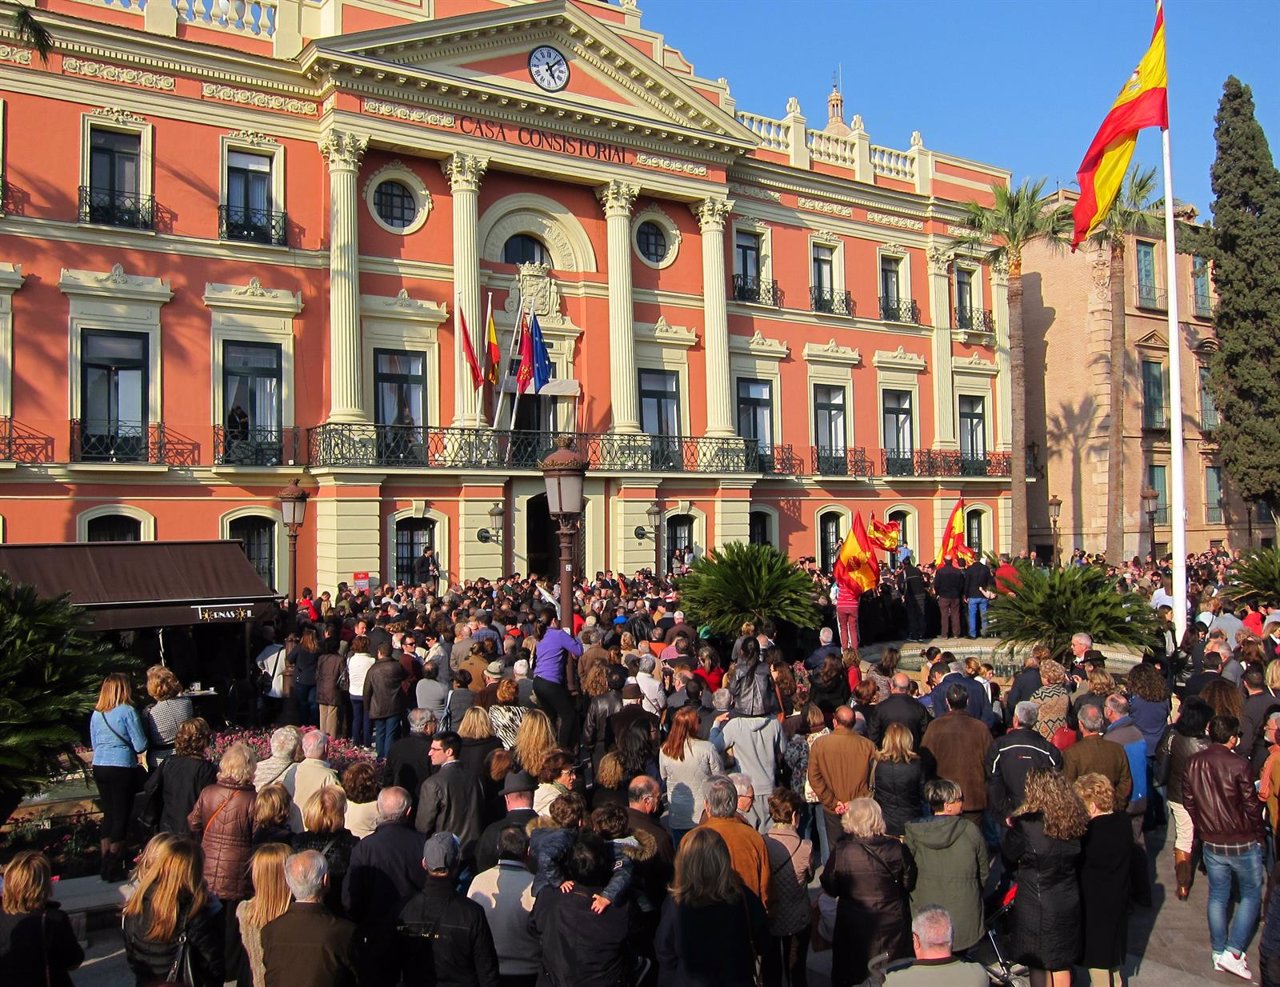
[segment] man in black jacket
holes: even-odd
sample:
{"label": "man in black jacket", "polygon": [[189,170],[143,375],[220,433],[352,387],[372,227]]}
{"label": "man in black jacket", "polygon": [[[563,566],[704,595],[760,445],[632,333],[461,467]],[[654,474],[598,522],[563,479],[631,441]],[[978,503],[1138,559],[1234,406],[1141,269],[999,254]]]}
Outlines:
{"label": "man in black jacket", "polygon": [[506,776],[502,791],[506,806],[506,815],[485,827],[476,844],[474,869],[477,874],[496,866],[500,856],[499,838],[503,830],[510,827],[516,827],[523,831],[528,823],[538,817],[533,808],[533,796],[538,783],[525,771],[512,771]]}
{"label": "man in black jacket", "polygon": [[461,843],[464,861],[472,861],[475,845],[481,833],[482,801],[479,779],[457,760],[462,741],[456,732],[446,731],[434,735],[429,753],[436,772],[422,784],[416,815],[416,829],[421,834],[450,833],[456,835]]}
{"label": "man in black jacket", "polygon": [[985,631],[989,601],[994,595],[994,579],[990,569],[981,558],[976,558],[963,571],[965,583],[964,591],[968,609],[969,634],[970,638],[977,639]]}
{"label": "man in black jacket", "polygon": [[960,603],[965,591],[965,575],[955,567],[953,559],[948,557],[934,575],[933,584],[937,597],[941,618],[940,637],[963,637],[963,622],[961,616]]}
{"label": "man in black jacket", "polygon": [[1011,815],[1022,804],[1025,794],[1025,782],[1028,772],[1034,769],[1062,769],[1062,754],[1033,729],[1038,720],[1039,706],[1029,701],[1021,701],[1014,707],[1012,729],[997,739],[988,750],[985,766],[988,796],[988,807],[995,818],[1002,820]]}
{"label": "man in black jacket", "polygon": [[422,890],[404,905],[397,924],[399,955],[405,983],[431,983],[438,987],[497,987],[499,980],[498,960],[492,934],[483,907],[457,892],[457,877],[461,862],[461,848],[457,837],[447,832],[438,832],[427,840],[422,852],[422,867],[426,873],[426,881]]}
{"label": "man in black jacket", "polygon": [[927,625],[925,617],[925,608],[927,593],[922,572],[917,566],[913,557],[909,556],[903,561],[903,591],[907,620],[907,634],[911,641],[921,641],[925,639]]}
{"label": "man in black jacket", "polygon": [[883,701],[873,706],[867,723],[867,737],[879,747],[889,724],[900,723],[912,733],[914,749],[918,750],[924,733],[928,726],[930,717],[923,704],[909,695],[911,679],[906,673],[898,672],[891,678],[890,695]]}
{"label": "man in black jacket", "polygon": [[1039,659],[1029,654],[1024,660],[1022,670],[1014,677],[1009,690],[1005,698],[1005,706],[1006,714],[1012,724],[1012,716],[1017,704],[1022,701],[1029,699],[1034,692],[1041,688],[1042,684],[1039,668]]}
{"label": "man in black jacket", "polygon": [[382,780],[383,786],[397,786],[411,793],[418,793],[422,784],[435,770],[430,760],[429,751],[432,736],[437,728],[436,717],[424,709],[413,709],[407,715],[409,734],[392,745],[387,757]]}

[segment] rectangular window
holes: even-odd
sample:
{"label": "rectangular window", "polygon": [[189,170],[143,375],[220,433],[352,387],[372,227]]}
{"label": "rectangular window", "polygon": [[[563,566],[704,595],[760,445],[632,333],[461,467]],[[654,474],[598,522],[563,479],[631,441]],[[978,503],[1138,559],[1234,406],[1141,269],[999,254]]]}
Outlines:
{"label": "rectangular window", "polygon": [[843,538],[841,531],[842,516],[834,512],[826,512],[819,517],[820,532],[820,562],[821,570],[825,573],[832,572]]}
{"label": "rectangular window", "polygon": [[1208,384],[1210,369],[1202,365],[1199,369],[1199,384],[1201,415],[1201,431],[1211,431],[1217,428],[1220,422],[1218,411]]}
{"label": "rectangular window", "polygon": [[1168,427],[1165,399],[1164,369],[1162,363],[1143,359],[1141,367],[1143,394],[1143,427],[1147,429],[1164,429]]}
{"label": "rectangular window", "polygon": [[234,151],[227,153],[226,202],[222,228],[222,238],[263,243],[277,242],[272,196],[272,156]]}
{"label": "rectangular window", "polygon": [[1212,314],[1209,280],[1209,265],[1203,257],[1193,257],[1192,272],[1195,315],[1200,318],[1209,318]]}
{"label": "rectangular window", "polygon": [[1155,244],[1139,240],[1136,244],[1137,274],[1137,305],[1141,308],[1158,308],[1159,300],[1156,284]]}
{"label": "rectangular window", "polygon": [[639,375],[639,389],[641,420],[641,427],[644,432],[656,436],[678,436],[680,432],[678,374],[674,371],[640,370]]}
{"label": "rectangular window", "polygon": [[1207,466],[1205,472],[1206,512],[1206,519],[1208,523],[1219,524],[1223,523],[1223,496],[1221,466]]}
{"label": "rectangular window", "polygon": [[222,423],[225,429],[224,462],[250,465],[281,465],[281,369],[282,351],[280,345],[231,341],[225,341],[223,348],[223,404]]}
{"label": "rectangular window", "polygon": [[1149,465],[1148,470],[1148,483],[1157,493],[1155,516],[1155,524],[1169,524],[1167,467],[1163,465]]}
{"label": "rectangular window", "polygon": [[426,384],[424,355],[420,353],[378,349],[374,351],[375,422],[377,429],[380,461],[384,463],[425,462],[425,446],[424,437]]}
{"label": "rectangular window", "polygon": [[910,391],[885,390],[882,397],[885,472],[889,475],[911,475],[913,466],[914,438],[912,407],[912,395]]}
{"label": "rectangular window", "polygon": [[902,302],[900,290],[900,275],[901,263],[900,259],[891,257],[880,257],[880,295],[881,319],[887,321],[904,321],[902,317]]}
{"label": "rectangular window", "polygon": [[964,329],[972,328],[974,304],[973,291],[973,272],[963,268],[957,268],[955,276],[955,292],[957,316],[957,328]]}
{"label": "rectangular window", "polygon": [[752,302],[761,302],[761,235],[752,232],[738,231],[735,236],[734,263],[734,298],[739,301]]}
{"label": "rectangular window", "polygon": [[84,330],[81,342],[81,413],[79,455],[81,461],[145,462],[148,457],[148,338],[145,334]]}
{"label": "rectangular window", "polygon": [[88,186],[81,190],[80,218],[82,222],[149,230],[153,224],[150,197],[141,196],[141,171],[142,161],[141,138],[140,134],[114,131],[94,127],[89,132],[89,163]]}
{"label": "rectangular window", "polygon": [[772,450],[772,387],[769,381],[740,378],[737,382],[737,397],[738,433],[741,437],[755,442],[761,454],[768,455]]}
{"label": "rectangular window", "polygon": [[828,245],[814,244],[812,251],[811,309],[816,312],[831,313],[835,311],[834,258],[835,254],[834,248]]}
{"label": "rectangular window", "polygon": [[414,575],[414,563],[426,548],[435,549],[435,521],[430,519],[407,518],[396,522],[395,535],[395,577],[397,582],[410,586],[417,585]]}
{"label": "rectangular window", "polygon": [[976,469],[981,466],[981,476],[986,473],[985,424],[985,399],[979,396],[961,395],[959,401],[960,448],[962,461],[962,470]]}
{"label": "rectangular window", "polygon": [[845,387],[830,385],[815,385],[813,391],[814,413],[814,434],[818,473],[825,475],[839,475],[847,472],[846,392]]}

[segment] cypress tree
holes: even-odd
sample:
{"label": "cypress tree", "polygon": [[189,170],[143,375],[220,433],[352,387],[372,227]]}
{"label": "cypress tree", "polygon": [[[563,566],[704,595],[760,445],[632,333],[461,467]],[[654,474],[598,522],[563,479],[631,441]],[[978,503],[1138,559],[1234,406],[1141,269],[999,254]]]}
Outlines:
{"label": "cypress tree", "polygon": [[1251,89],[1234,77],[1227,78],[1216,118],[1216,157],[1210,173],[1214,198],[1210,253],[1217,299],[1214,316],[1220,349],[1210,362],[1209,385],[1222,419],[1213,436],[1220,446],[1222,461],[1237,492],[1247,500],[1261,499],[1274,511],[1280,510],[1280,388],[1275,375],[1280,363],[1280,180],[1263,131],[1256,120]]}

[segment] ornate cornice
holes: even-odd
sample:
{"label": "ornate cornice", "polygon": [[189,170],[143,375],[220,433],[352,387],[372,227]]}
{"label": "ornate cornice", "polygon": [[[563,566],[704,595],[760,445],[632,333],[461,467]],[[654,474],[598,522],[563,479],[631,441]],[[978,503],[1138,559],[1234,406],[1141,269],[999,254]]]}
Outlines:
{"label": "ornate cornice", "polygon": [[832,337],[827,344],[807,343],[802,353],[807,363],[826,363],[852,367],[861,366],[862,360],[860,350],[838,344]]}
{"label": "ornate cornice", "polygon": [[751,338],[734,335],[729,336],[729,350],[733,353],[749,355],[766,359],[779,361],[786,358],[790,351],[788,346],[783,340],[765,338],[758,328]]}
{"label": "ornate cornice", "polygon": [[108,273],[62,268],[58,288],[66,295],[93,295],[117,300],[124,299],[163,304],[172,298],[173,293],[168,282],[156,277],[136,276],[127,274],[121,264],[115,264]]}
{"label": "ornate cornice", "polygon": [[684,348],[688,349],[696,345],[698,338],[695,331],[687,327],[671,325],[664,316],[660,316],[655,324],[636,323],[634,329],[637,341]]}
{"label": "ornate cornice", "polygon": [[[144,88],[168,92],[173,92],[176,87],[176,77],[150,71],[69,57],[64,57],[61,62],[62,72],[110,82],[137,86]],[[4,46],[0,46],[1,54]]]}
{"label": "ornate cornice", "polygon": [[916,354],[907,352],[901,344],[895,351],[876,351],[872,360],[872,365],[879,369],[896,369],[919,373],[923,373],[927,367],[925,358]]}
{"label": "ornate cornice", "polygon": [[206,82],[201,84],[201,98],[219,101],[261,109],[311,116],[317,115],[318,107],[316,102],[215,83]]}
{"label": "ornate cornice", "polygon": [[232,309],[286,315],[291,317],[301,312],[303,306],[300,292],[291,292],[286,289],[265,288],[258,277],[254,276],[244,285],[206,283],[203,299],[206,306],[212,309]]}

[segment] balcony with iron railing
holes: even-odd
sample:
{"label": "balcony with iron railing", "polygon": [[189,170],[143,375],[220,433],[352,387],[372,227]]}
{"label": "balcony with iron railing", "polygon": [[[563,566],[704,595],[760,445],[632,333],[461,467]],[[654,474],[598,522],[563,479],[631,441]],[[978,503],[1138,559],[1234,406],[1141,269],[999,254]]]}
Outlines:
{"label": "balcony with iron railing", "polygon": [[154,230],[155,196],[80,186],[78,192],[78,219],[82,223],[140,230]]}
{"label": "balcony with iron railing", "polygon": [[880,317],[881,321],[920,325],[919,308],[916,302],[912,300],[880,297]]}
{"label": "balcony with iron railing", "polygon": [[795,476],[803,473],[803,464],[800,458],[795,455],[791,445],[760,445],[746,439],[746,472],[760,473],[766,475]]}
{"label": "balcony with iron railing", "polygon": [[835,476],[870,477],[873,472],[871,460],[867,457],[865,449],[861,447],[849,448],[815,446],[811,448],[811,467],[813,474],[823,476]]}
{"label": "balcony with iron railing", "polygon": [[1136,308],[1159,311],[1166,311],[1168,307],[1168,298],[1166,290],[1158,287],[1154,284],[1145,282],[1138,282],[1134,287]]}
{"label": "balcony with iron railing", "polygon": [[74,463],[146,464],[191,467],[201,465],[200,444],[165,426],[162,422],[143,423],[112,420],[72,419],[70,423],[70,460]]}
{"label": "balcony with iron railing", "polygon": [[1142,429],[1149,431],[1166,431],[1170,428],[1168,410],[1162,403],[1144,402],[1142,413]]}
{"label": "balcony with iron railing", "polygon": [[225,240],[256,243],[277,246],[287,246],[287,214],[282,211],[274,211],[221,204],[218,209],[219,225],[219,238]]}
{"label": "balcony with iron railing", "polygon": [[957,308],[953,310],[953,324],[956,329],[968,331],[991,333],[995,331],[995,321],[991,310]]}
{"label": "balcony with iron railing", "polygon": [[52,437],[35,431],[17,422],[10,417],[2,417],[0,421],[0,461],[31,464],[45,464],[54,462]]}
{"label": "balcony with iron railing", "polygon": [[843,316],[856,316],[856,306],[847,290],[828,289],[817,286],[810,287],[811,312]]}
{"label": "balcony with iron railing", "polygon": [[783,307],[783,294],[776,280],[764,279],[743,274],[734,274],[732,280],[732,299],[739,302],[759,304],[777,308]]}
{"label": "balcony with iron railing", "polygon": [[269,467],[295,465],[298,460],[298,428],[227,427],[215,424],[213,431],[213,452],[215,465]]}
{"label": "balcony with iron railing", "polygon": [[1011,472],[1010,454],[1001,452],[969,453],[952,450],[891,450],[881,450],[881,474],[886,477],[923,478],[944,477],[948,478],[1009,477]]}
{"label": "balcony with iron railing", "polygon": [[1202,292],[1197,290],[1194,295],[1194,314],[1197,318],[1206,319],[1212,318],[1213,313],[1211,297],[1207,291]]}

